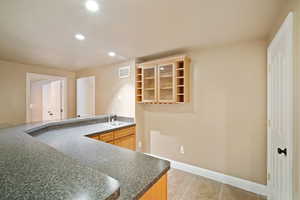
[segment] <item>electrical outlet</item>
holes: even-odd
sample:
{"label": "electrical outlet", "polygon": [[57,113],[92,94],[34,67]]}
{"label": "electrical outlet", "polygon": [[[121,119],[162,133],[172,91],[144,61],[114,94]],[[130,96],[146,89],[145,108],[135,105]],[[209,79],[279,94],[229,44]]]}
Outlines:
{"label": "electrical outlet", "polygon": [[138,148],[141,149],[142,147],[142,142],[140,140],[138,143]]}
{"label": "electrical outlet", "polygon": [[180,153],[182,154],[186,153],[184,151],[184,148],[182,144],[180,147]]}

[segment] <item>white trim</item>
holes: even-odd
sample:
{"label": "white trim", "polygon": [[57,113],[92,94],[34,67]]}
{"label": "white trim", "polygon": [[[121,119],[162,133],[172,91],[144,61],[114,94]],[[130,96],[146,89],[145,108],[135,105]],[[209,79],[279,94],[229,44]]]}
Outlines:
{"label": "white trim", "polygon": [[30,85],[30,81],[33,80],[39,80],[37,79],[46,80],[61,80],[62,82],[62,109],[63,107],[62,119],[66,119],[67,117],[68,110],[66,109],[68,108],[67,95],[68,90],[67,89],[67,78],[65,77],[57,76],[53,76],[44,74],[40,74],[32,73],[27,72],[26,75],[26,123],[30,123],[31,121],[31,117],[30,100],[31,90]]}
{"label": "white trim", "polygon": [[284,195],[284,200],[289,200],[293,199],[294,178],[293,169],[293,131],[294,124],[293,113],[293,91],[294,93],[293,84],[293,45],[294,16],[293,12],[290,12],[276,34],[274,38],[269,46],[267,50],[268,54],[268,117],[268,121],[267,150],[267,170],[269,178],[268,181],[268,188],[269,194],[268,199],[272,200],[274,195],[277,197],[278,195],[273,193],[278,189],[277,185],[274,180],[279,180],[277,178],[282,176],[282,173],[278,173],[279,169],[273,169],[272,163],[273,163],[274,156],[272,147],[273,145],[271,137],[271,128],[273,123],[272,118],[272,114],[270,104],[274,99],[272,99],[271,90],[271,79],[274,75],[273,76],[273,72],[270,72],[271,60],[270,53],[282,40],[286,40],[287,46],[287,66],[284,73],[289,73],[288,83],[288,87],[287,91],[288,93],[286,101],[288,102],[289,107],[285,108],[288,113],[288,117],[286,120],[292,122],[287,126],[290,131],[286,131],[285,134],[287,134],[287,140],[286,147],[288,150],[287,160],[288,159],[287,171],[283,172],[286,179],[282,179],[286,182],[280,181],[282,183],[279,187],[283,185],[287,185],[288,191]]}
{"label": "white trim", "polygon": [[171,162],[171,167],[177,169],[197,175],[219,182],[233,186],[247,191],[255,193],[260,195],[267,196],[268,192],[267,191],[267,186],[262,184],[260,184],[243,179],[227,175],[217,172],[191,165],[181,162],[168,159],[158,156],[146,153],[145,154],[161,159],[167,160]]}

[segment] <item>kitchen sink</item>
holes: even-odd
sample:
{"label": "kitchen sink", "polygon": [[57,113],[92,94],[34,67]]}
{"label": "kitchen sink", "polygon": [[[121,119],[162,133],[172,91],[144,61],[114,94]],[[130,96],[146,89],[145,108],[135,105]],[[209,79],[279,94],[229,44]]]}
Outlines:
{"label": "kitchen sink", "polygon": [[111,128],[112,128],[124,125],[126,123],[123,122],[116,121],[112,122],[108,122],[104,124],[103,123],[104,127]]}
{"label": "kitchen sink", "polygon": [[114,122],[109,122],[109,125],[114,126],[120,126],[126,124],[123,122],[116,121]]}

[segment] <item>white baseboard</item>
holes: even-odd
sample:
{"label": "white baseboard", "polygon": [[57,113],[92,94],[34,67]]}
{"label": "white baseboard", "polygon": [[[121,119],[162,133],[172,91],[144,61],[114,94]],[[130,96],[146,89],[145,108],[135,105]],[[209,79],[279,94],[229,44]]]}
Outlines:
{"label": "white baseboard", "polygon": [[205,169],[195,166],[180,162],[172,160],[158,156],[146,153],[148,155],[158,158],[170,161],[171,163],[171,167],[177,169],[197,175],[220,182],[224,184],[227,184],[247,191],[255,193],[260,195],[267,196],[267,186],[262,184],[260,184],[243,179],[227,175],[209,170]]}

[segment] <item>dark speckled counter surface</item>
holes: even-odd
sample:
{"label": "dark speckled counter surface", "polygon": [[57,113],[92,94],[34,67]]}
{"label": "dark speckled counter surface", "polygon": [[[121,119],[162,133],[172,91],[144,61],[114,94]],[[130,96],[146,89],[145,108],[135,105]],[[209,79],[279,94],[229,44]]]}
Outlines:
{"label": "dark speckled counter surface", "polygon": [[122,121],[122,124],[114,127],[109,126],[107,122],[107,116],[99,116],[95,118],[76,119],[53,123],[48,123],[32,125],[23,125],[6,129],[0,129],[0,199],[24,199],[28,200],[41,199],[99,200],[122,199],[127,200],[138,199],[164,174],[170,169],[170,163],[147,155],[122,148],[91,139],[85,136],[130,126],[136,125],[125,118],[118,117],[118,121]]}

